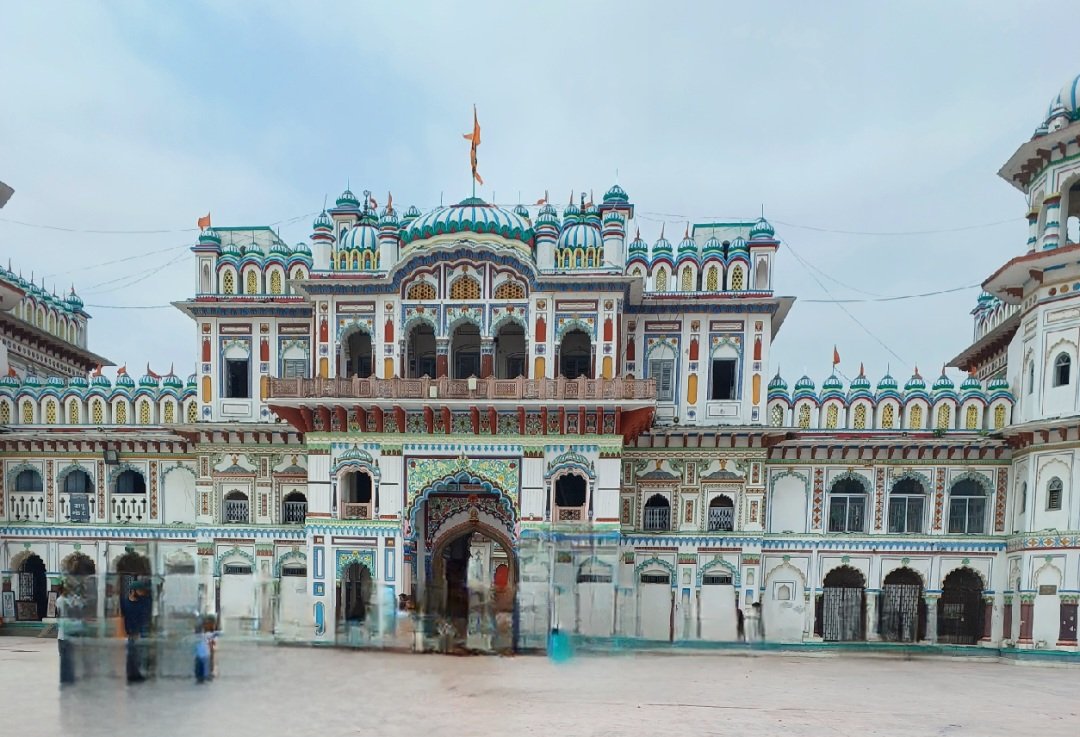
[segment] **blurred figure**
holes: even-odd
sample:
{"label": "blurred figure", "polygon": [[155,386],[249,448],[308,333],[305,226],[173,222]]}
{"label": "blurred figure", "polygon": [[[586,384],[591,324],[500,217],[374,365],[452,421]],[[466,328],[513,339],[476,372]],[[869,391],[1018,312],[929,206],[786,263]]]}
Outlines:
{"label": "blurred figure", "polygon": [[212,680],[213,669],[212,658],[214,647],[218,634],[214,629],[212,620],[207,618],[196,628],[195,651],[195,674],[196,682],[201,684],[208,680]]}
{"label": "blurred figure", "polygon": [[139,640],[146,635],[150,624],[152,605],[148,585],[146,581],[137,580],[131,584],[128,594],[120,600],[124,626],[127,639],[126,668],[127,682],[134,683],[145,681],[146,677],[142,672],[142,648]]}
{"label": "blurred figure", "polygon": [[75,683],[75,672],[72,649],[71,636],[77,633],[78,621],[72,617],[73,610],[82,607],[82,601],[80,597],[68,591],[64,584],[59,585],[59,595],[56,601],[58,620],[57,636],[59,659],[60,680],[61,684]]}

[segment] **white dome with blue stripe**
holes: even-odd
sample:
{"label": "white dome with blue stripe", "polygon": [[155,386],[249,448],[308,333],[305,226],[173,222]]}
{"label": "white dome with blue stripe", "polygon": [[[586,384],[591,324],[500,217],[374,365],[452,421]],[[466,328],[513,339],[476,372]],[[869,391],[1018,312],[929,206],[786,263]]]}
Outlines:
{"label": "white dome with blue stripe", "polygon": [[1046,115],[1036,132],[1036,135],[1044,135],[1052,130],[1057,130],[1066,126],[1080,118],[1080,75],[1076,75],[1064,85],[1059,92],[1051,101],[1048,107]]}
{"label": "white dome with blue stripe", "polygon": [[338,245],[339,250],[349,250],[353,249],[364,250],[377,250],[378,246],[378,231],[374,226],[362,223],[355,226],[347,231]]}
{"label": "white dome with blue stripe", "polygon": [[558,243],[558,247],[577,249],[601,248],[603,244],[600,230],[594,225],[584,222],[580,222],[569,226],[561,233]]}
{"label": "white dome with blue stripe", "polygon": [[489,204],[478,198],[469,198],[456,205],[439,208],[416,219],[404,226],[401,231],[402,241],[406,244],[440,235],[458,233],[493,234],[508,239],[529,242],[533,239],[533,230],[528,221],[511,211]]}

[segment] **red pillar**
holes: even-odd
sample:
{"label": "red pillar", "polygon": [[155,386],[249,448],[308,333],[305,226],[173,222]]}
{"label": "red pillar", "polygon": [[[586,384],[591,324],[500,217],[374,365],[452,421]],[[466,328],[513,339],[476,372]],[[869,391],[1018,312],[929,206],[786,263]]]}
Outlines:
{"label": "red pillar", "polygon": [[493,374],[493,357],[491,353],[483,353],[481,359],[480,378],[487,379]]}
{"label": "red pillar", "polygon": [[1060,606],[1060,621],[1058,645],[1072,646],[1077,644],[1077,620],[1078,604],[1075,598],[1067,601],[1062,599]]}
{"label": "red pillar", "polygon": [[1026,601],[1022,600],[1020,610],[1021,621],[1020,624],[1020,633],[1018,642],[1025,644],[1032,644],[1033,614],[1033,601]]}
{"label": "red pillar", "polygon": [[448,355],[444,353],[438,353],[436,361],[436,378],[445,378],[448,374]]}

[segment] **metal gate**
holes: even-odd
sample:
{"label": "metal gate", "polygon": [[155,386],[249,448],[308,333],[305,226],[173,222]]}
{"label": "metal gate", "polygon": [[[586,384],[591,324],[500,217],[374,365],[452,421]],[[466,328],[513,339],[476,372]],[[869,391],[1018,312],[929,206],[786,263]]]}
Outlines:
{"label": "metal gate", "polygon": [[898,642],[916,642],[919,636],[919,611],[922,594],[922,586],[915,584],[886,584],[882,589],[880,613],[880,633],[883,640]]}
{"label": "metal gate", "polygon": [[856,641],[864,639],[863,624],[864,589],[848,587],[825,587],[823,591],[822,607],[823,623],[823,638],[827,641]]}
{"label": "metal gate", "polygon": [[983,616],[984,608],[981,589],[958,588],[950,589],[946,587],[943,591],[938,607],[938,642],[948,644],[975,645],[981,636],[983,628]]}

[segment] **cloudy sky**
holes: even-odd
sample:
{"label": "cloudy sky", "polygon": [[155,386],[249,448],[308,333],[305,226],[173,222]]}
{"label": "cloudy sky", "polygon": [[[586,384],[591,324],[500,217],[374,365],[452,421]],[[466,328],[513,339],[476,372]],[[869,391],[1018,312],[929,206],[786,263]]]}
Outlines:
{"label": "cloudy sky", "polygon": [[424,209],[468,194],[467,143],[462,140],[476,102],[485,134],[479,158],[486,199],[533,202],[547,190],[560,203],[574,190],[602,193],[617,177],[636,205],[643,237],[680,233],[686,221],[755,217],[762,207],[785,243],[776,272],[778,292],[800,298],[779,334],[772,360],[791,381],[806,370],[819,382],[828,374],[834,342],[850,377],[862,360],[874,380],[889,366],[902,381],[916,364],[930,376],[969,342],[977,287],[919,300],[838,305],[810,300],[873,299],[974,285],[1025,248],[1024,200],[995,173],[1036,127],[1053,94],[1080,69],[1080,55],[1050,44],[1035,50],[1050,17],[1057,29],[1080,24],[1080,6],[1057,3],[815,3],[545,2],[530,5],[503,3],[397,3],[385,11],[356,3],[230,3],[8,3],[0,11],[0,177],[17,191],[0,215],[0,254],[59,291],[74,283],[92,312],[91,348],[138,373],[148,360],[159,373],[175,361],[177,374],[195,370],[194,324],[173,309],[145,309],[194,294],[196,275],[190,247],[196,217],[210,210],[216,225],[276,224],[290,244],[308,237],[312,215],[347,185]]}

